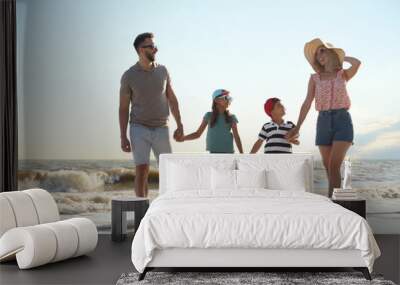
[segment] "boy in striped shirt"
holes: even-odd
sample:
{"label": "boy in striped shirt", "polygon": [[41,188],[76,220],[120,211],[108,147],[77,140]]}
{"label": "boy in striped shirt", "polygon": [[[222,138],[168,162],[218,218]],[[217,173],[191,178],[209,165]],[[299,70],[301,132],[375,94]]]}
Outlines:
{"label": "boy in striped shirt", "polygon": [[285,137],[289,130],[295,127],[294,123],[290,121],[284,121],[283,117],[285,114],[285,109],[278,98],[269,98],[264,105],[264,109],[267,115],[271,117],[271,121],[263,125],[263,126],[259,134],[258,140],[255,143],[252,148],[251,153],[255,153],[259,150],[262,145],[263,141],[266,141],[264,148],[264,153],[292,153],[292,144],[297,144],[298,146],[299,142],[296,137],[288,141]]}

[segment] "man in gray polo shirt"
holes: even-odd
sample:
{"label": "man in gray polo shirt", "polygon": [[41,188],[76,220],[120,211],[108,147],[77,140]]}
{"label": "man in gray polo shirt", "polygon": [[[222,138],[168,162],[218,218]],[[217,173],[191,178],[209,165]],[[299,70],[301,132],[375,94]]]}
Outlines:
{"label": "man in gray polo shirt", "polygon": [[[119,118],[121,138],[121,147],[124,152],[132,152],[134,161],[136,167],[135,188],[136,195],[139,197],[147,197],[148,193],[148,184],[147,182],[149,170],[150,151],[153,150],[155,156],[158,162],[160,153],[171,153],[171,147],[169,139],[169,132],[167,124],[170,110],[177,124],[177,128],[174,133],[174,138],[177,139],[183,136],[183,127],[180,116],[178,102],[171,85],[170,77],[166,67],[155,62],[155,56],[158,50],[153,41],[154,36],[150,33],[144,33],[137,36],[134,42],[135,49],[139,57],[139,61],[122,74],[120,92]],[[130,124],[129,135],[130,140],[128,139],[127,130],[128,120]],[[129,105],[131,107],[129,116]]]}

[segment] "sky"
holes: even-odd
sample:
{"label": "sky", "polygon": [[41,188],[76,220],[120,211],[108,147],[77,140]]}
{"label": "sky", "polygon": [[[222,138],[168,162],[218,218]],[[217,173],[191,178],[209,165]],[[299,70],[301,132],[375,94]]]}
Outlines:
{"label": "sky", "polygon": [[[173,87],[178,99],[185,133],[194,132],[200,124],[204,113],[211,110],[211,94],[215,89],[222,88],[229,90],[234,98],[230,110],[239,120],[238,126],[245,152],[249,152],[262,125],[270,120],[263,111],[264,101],[270,97],[279,97],[286,108],[286,120],[296,121],[307,90],[308,79],[312,71],[303,54],[304,43],[318,37],[344,49],[347,55],[359,58],[363,62],[359,72],[347,85],[352,103],[351,112],[355,133],[355,143],[348,154],[353,158],[400,159],[400,89],[398,83],[398,68],[400,64],[400,1],[389,1],[257,1],[184,1],[74,0],[17,0],[17,57],[19,128],[19,159],[131,159],[131,154],[121,152],[118,117],[120,75],[137,61],[137,55],[132,45],[134,38],[141,32],[153,32],[158,49],[157,61],[166,66],[171,74]],[[301,145],[293,148],[297,152],[313,152],[318,158],[318,149],[314,144],[317,113],[313,105],[301,131]],[[205,133],[199,140],[181,143],[172,142],[173,152],[205,152]],[[176,126],[172,115],[169,123],[171,134]]]}

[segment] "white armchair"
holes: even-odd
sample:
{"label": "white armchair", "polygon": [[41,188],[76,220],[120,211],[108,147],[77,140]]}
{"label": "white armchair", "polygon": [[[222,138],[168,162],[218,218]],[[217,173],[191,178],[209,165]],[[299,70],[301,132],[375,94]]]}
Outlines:
{"label": "white armchair", "polygon": [[29,190],[0,193],[0,262],[16,258],[18,265],[20,269],[26,269],[83,255],[95,249],[98,239],[98,234],[95,224],[90,220],[86,218],[76,218],[60,221],[57,205],[51,195],[46,191],[42,189],[29,189]]}

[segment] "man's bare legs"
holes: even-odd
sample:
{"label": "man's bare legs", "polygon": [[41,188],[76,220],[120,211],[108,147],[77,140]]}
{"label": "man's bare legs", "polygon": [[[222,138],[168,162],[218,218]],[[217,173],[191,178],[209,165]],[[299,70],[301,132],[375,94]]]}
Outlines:
{"label": "man's bare legs", "polygon": [[147,197],[148,193],[148,183],[149,165],[147,164],[136,165],[135,184],[135,192],[137,197]]}

